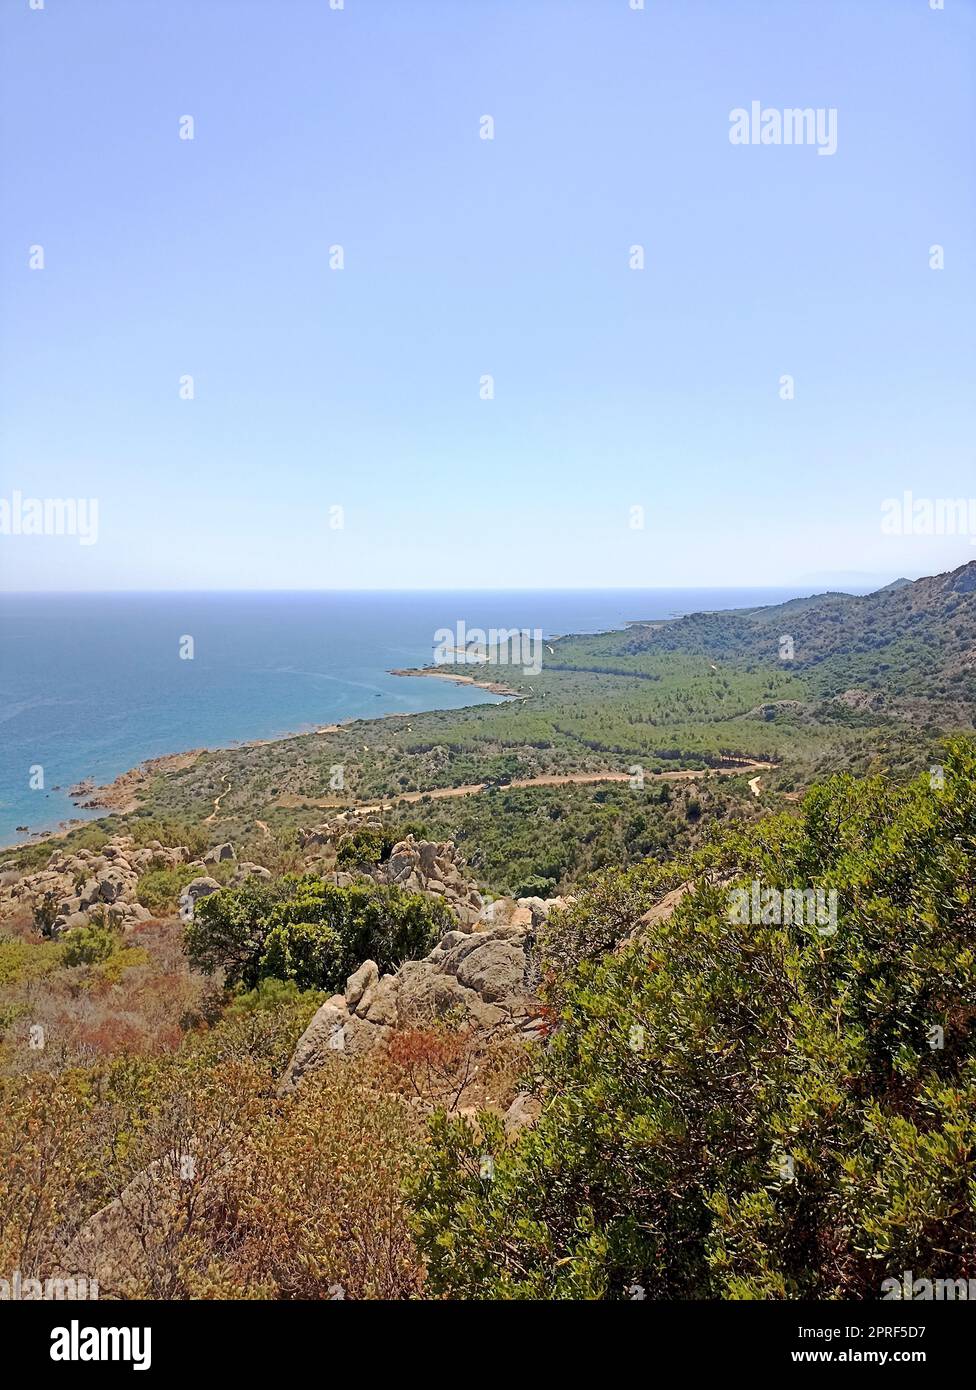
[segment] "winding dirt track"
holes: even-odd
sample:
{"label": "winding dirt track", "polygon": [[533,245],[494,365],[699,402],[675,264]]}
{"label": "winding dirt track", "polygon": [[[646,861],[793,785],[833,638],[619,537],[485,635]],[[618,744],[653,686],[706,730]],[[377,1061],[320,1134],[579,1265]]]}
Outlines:
{"label": "winding dirt track", "polygon": [[[525,779],[515,779],[502,785],[499,790],[547,785],[588,784],[601,782],[628,783],[633,780],[631,774],[620,772],[601,772],[597,773],[554,774]],[[670,771],[645,774],[643,782],[662,780],[670,781],[687,780],[709,775],[733,775],[758,769],[769,770],[774,764],[750,762],[731,768],[716,768]],[[483,790],[486,784],[478,783],[449,788],[441,788],[418,792],[404,793],[395,800],[410,802],[429,797],[436,798],[475,794]]]}
{"label": "winding dirt track", "polygon": [[[380,812],[396,804],[415,803],[426,798],[443,799],[477,794],[485,790],[485,782],[454,787],[438,788],[403,793],[384,802],[357,803],[351,807],[345,806],[359,815]],[[607,783],[630,783],[633,779],[629,773],[605,771],[593,773],[554,774],[525,779],[515,779],[500,786],[499,790],[551,785]],[[767,762],[747,761],[732,767],[710,768],[646,773],[643,782],[688,780],[708,776],[730,776],[750,772],[770,770],[777,765]],[[291,795],[277,799],[279,805],[296,805],[321,807],[325,809],[342,809],[342,804],[333,800],[304,798]]]}
{"label": "winding dirt track", "polygon": [[231,783],[229,778],[225,776],[223,791],[214,798],[212,813],[204,819],[204,824],[211,823],[218,819],[220,802],[225,795],[229,792]]}

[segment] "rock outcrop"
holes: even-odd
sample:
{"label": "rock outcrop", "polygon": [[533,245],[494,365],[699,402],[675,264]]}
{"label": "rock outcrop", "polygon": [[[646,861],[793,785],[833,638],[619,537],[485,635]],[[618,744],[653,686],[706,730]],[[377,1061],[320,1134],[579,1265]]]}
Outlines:
{"label": "rock outcrop", "polygon": [[543,1024],[535,991],[537,984],[536,931],[553,906],[563,906],[562,900],[501,899],[484,907],[477,923],[448,931],[427,958],[406,962],[396,973],[380,976],[375,961],[366,961],[349,977],[343,994],[334,996],[319,1008],[297,1045],[280,1085],[281,1093],[288,1093],[309,1073],[322,1066],[329,1056],[355,1057],[388,1040],[393,1030],[417,1026],[448,1016],[487,1038],[498,1033],[538,1036]]}
{"label": "rock outcrop", "polygon": [[135,900],[135,891],[139,878],[150,867],[174,867],[191,861],[190,851],[184,846],[166,848],[156,840],[144,847],[137,847],[131,836],[116,835],[97,851],[82,849],[72,852],[60,847],[54,850],[46,868],[0,885],[0,916],[19,909],[29,910],[36,918],[44,918],[46,929],[57,937],[66,930],[100,920],[125,929],[154,915]]}
{"label": "rock outcrop", "polygon": [[[480,920],[484,904],[482,896],[466,876],[464,859],[453,842],[417,841],[411,834],[396,844],[384,862],[361,870],[358,876],[371,878],[375,882],[417,892],[431,893],[443,898],[463,926],[472,927]],[[344,812],[318,827],[302,829],[299,833],[299,845],[313,853],[320,847],[338,851],[354,832],[371,829],[382,830],[382,823],[374,819],[366,819],[351,812]],[[357,874],[340,872],[330,876],[340,886],[346,886],[355,881]]]}
{"label": "rock outcrop", "polygon": [[270,881],[272,873],[265,867],[249,861],[240,861],[230,881],[230,886],[237,887],[244,883],[248,878],[255,877]]}
{"label": "rock outcrop", "polygon": [[[138,848],[132,836],[119,834],[110,838],[99,850],[54,848],[46,868],[26,875],[8,871],[0,877],[0,919],[18,910],[28,910],[50,935],[61,936],[64,931],[102,921],[125,931],[137,923],[151,919],[154,914],[135,899],[139,878],[149,869],[171,869],[187,865],[199,867],[200,873],[180,895],[180,915],[186,922],[192,918],[193,903],[200,897],[223,886],[206,873],[206,866],[237,858],[234,846],[228,842],[208,851],[203,860],[195,860],[186,846],[166,847],[157,840]],[[232,881],[235,886],[251,877],[270,878],[268,869],[249,861],[238,861]]]}
{"label": "rock outcrop", "polygon": [[484,905],[482,896],[464,876],[464,861],[453,842],[416,841],[412,835],[394,846],[388,860],[374,869],[371,875],[376,881],[408,890],[435,894],[443,897],[462,923],[472,926],[479,921]]}
{"label": "rock outcrop", "polygon": [[542,1104],[541,1099],[537,1096],[526,1092],[517,1095],[503,1117],[503,1122],[506,1135],[511,1138],[520,1130],[534,1125],[541,1112]]}
{"label": "rock outcrop", "polygon": [[236,859],[236,852],[233,843],[226,842],[209,850],[203,855],[203,864],[214,864],[227,860]]}

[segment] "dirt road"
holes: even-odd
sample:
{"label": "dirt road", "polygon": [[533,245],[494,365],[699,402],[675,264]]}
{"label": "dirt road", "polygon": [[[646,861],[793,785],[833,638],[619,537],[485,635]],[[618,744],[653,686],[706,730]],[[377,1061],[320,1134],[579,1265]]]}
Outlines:
{"label": "dirt road", "polygon": [[[443,799],[474,795],[486,790],[483,782],[458,786],[406,792],[381,803],[357,803],[351,807],[333,799],[314,799],[291,795],[281,796],[276,804],[292,806],[312,806],[335,810],[350,809],[360,816],[391,809],[394,805],[416,803],[426,798]],[[624,772],[604,771],[591,773],[554,774],[525,779],[515,779],[502,785],[499,790],[540,786],[556,786],[572,784],[629,783],[633,781],[631,774]],[[643,782],[688,780],[710,776],[729,776],[774,768],[775,763],[747,761],[733,767],[711,768],[644,773]]]}

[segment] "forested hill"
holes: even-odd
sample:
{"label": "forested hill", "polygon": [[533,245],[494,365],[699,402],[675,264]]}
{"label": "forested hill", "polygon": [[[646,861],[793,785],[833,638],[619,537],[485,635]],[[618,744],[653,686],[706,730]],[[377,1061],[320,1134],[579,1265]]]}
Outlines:
{"label": "forested hill", "polygon": [[805,680],[811,693],[830,697],[854,687],[884,690],[888,693],[970,704],[976,701],[976,560],[951,572],[885,588],[865,596],[828,593],[761,608],[697,613],[666,623],[636,624],[624,632],[583,639],[564,639],[556,648],[556,662],[584,666],[587,653],[594,662],[636,674],[647,660],[669,653],[697,655],[754,668],[782,664]]}

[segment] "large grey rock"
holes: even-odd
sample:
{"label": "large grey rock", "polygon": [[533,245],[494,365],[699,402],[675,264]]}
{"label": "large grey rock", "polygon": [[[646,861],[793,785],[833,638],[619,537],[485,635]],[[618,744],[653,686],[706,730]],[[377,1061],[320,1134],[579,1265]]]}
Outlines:
{"label": "large grey rock", "polygon": [[368,1023],[388,1028],[396,1026],[398,1019],[398,1005],[397,1001],[398,989],[396,976],[386,975],[368,991],[368,997],[360,1002],[359,1011]]}
{"label": "large grey rock", "polygon": [[104,903],[113,903],[123,897],[131,879],[131,875],[127,876],[118,870],[114,869],[108,869],[99,874],[97,881],[97,898]]}
{"label": "large grey rock", "polygon": [[190,882],[182,892],[179,899],[179,915],[184,922],[192,921],[196,903],[201,898],[220,890],[221,886],[214,878],[203,876]]}
{"label": "large grey rock", "polygon": [[236,859],[236,851],[234,845],[228,841],[207,851],[203,857],[203,862],[208,864],[221,862],[227,860]]}
{"label": "large grey rock", "polygon": [[352,1057],[384,1043],[395,1029],[427,1024],[434,1018],[450,1015],[486,1036],[501,1031],[528,1038],[538,1034],[539,1005],[524,982],[529,975],[526,947],[529,937],[525,927],[509,922],[497,927],[482,923],[477,931],[449,930],[425,959],[405,962],[397,972],[377,979],[375,962],[367,962],[350,976],[344,996],[336,996],[320,1008],[297,1046],[281,1086],[288,1090],[332,1056]]}
{"label": "large grey rock", "polygon": [[118,903],[108,909],[109,920],[116,920],[123,928],[151,920],[153,916],[152,912],[138,902]]}
{"label": "large grey rock", "polygon": [[331,1000],[320,1007],[299,1040],[278,1089],[280,1094],[288,1094],[308,1075],[320,1069],[333,1059],[355,1057],[384,1041],[389,1035],[389,1029],[367,1023],[349,1013]]}
{"label": "large grey rock", "polygon": [[379,972],[376,963],[371,960],[367,960],[352,974],[348,978],[344,995],[346,1006],[350,1009],[355,1009],[369,989],[376,984],[379,978]]}
{"label": "large grey rock", "polygon": [[507,897],[501,897],[484,904],[480,915],[482,921],[492,926],[501,926],[510,923],[518,910],[518,905],[514,899]]}
{"label": "large grey rock", "polygon": [[512,1102],[503,1119],[503,1123],[506,1135],[511,1137],[521,1129],[534,1125],[541,1112],[541,1100],[530,1093],[520,1093]]}
{"label": "large grey rock", "polygon": [[244,883],[249,878],[258,878],[262,880],[270,880],[272,876],[270,871],[265,867],[249,861],[240,861],[231,879],[231,886],[237,887]]}
{"label": "large grey rock", "polygon": [[516,1001],[521,988],[525,969],[525,953],[515,942],[496,938],[480,942],[475,937],[475,949],[465,953],[457,965],[456,976],[458,983],[477,992],[484,1001],[491,1003],[509,1000]]}
{"label": "large grey rock", "polygon": [[546,921],[550,908],[550,901],[536,897],[518,898],[518,907],[529,910],[532,929],[537,929]]}

